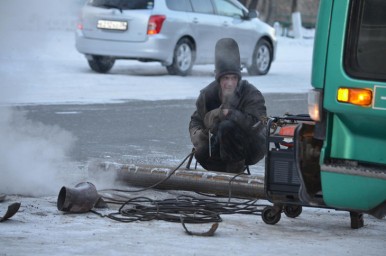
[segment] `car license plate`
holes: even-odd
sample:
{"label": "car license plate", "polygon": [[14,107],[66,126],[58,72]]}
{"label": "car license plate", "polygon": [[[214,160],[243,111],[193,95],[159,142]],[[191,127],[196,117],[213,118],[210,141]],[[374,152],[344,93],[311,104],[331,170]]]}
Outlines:
{"label": "car license plate", "polygon": [[101,29],[119,30],[123,31],[128,29],[128,23],[125,21],[120,21],[102,20],[98,20],[97,27]]}

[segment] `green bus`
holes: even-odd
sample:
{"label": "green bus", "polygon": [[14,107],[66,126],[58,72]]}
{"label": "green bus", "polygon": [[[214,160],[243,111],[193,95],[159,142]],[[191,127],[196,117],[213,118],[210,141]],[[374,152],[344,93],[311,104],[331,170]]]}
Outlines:
{"label": "green bus", "polygon": [[322,192],[325,205],[332,208],[348,210],[361,213],[367,213],[382,219],[386,213],[386,0],[321,0],[319,10],[315,37],[311,83],[313,88],[308,95],[308,108],[310,116],[315,122],[312,132],[312,140],[305,141],[305,132],[300,131],[300,145],[298,150],[301,155],[300,173],[304,178],[303,199],[311,204],[316,190],[319,186]]}

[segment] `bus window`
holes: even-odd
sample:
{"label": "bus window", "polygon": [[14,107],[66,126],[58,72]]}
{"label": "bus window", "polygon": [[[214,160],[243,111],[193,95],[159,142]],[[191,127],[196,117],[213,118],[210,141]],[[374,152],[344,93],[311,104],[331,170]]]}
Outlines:
{"label": "bus window", "polygon": [[348,25],[344,57],[344,66],[347,73],[352,77],[360,79],[386,81],[386,16],[386,1],[382,0],[355,0],[351,2],[350,17],[348,21]]}

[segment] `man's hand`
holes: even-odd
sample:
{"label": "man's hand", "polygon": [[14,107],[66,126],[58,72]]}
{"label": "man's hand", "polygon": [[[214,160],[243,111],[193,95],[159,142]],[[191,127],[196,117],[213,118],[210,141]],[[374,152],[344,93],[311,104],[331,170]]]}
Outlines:
{"label": "man's hand", "polygon": [[229,112],[229,109],[222,109],[222,112],[224,116],[227,116]]}

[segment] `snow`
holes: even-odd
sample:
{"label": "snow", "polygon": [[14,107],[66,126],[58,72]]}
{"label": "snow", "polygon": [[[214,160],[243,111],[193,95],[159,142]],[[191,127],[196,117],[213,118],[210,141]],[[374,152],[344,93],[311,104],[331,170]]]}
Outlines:
{"label": "snow", "polygon": [[[214,237],[200,237],[187,235],[180,224],[158,221],[121,223],[89,213],[81,214],[65,214],[56,209],[57,193],[62,185],[74,185],[84,179],[92,181],[101,186],[106,177],[95,173],[87,166],[78,167],[76,163],[69,163],[65,156],[66,148],[72,139],[67,132],[58,127],[46,127],[31,122],[9,107],[30,104],[68,104],[113,103],[136,100],[192,99],[197,97],[199,90],[213,80],[213,65],[195,66],[192,76],[186,77],[169,76],[164,67],[156,63],[142,63],[134,61],[118,61],[110,74],[100,75],[90,71],[84,57],[77,53],[74,46],[74,34],[72,30],[79,4],[56,0],[45,1],[41,0],[3,0],[0,4],[0,83],[1,87],[0,102],[0,134],[1,138],[0,153],[0,193],[8,193],[7,200],[0,203],[0,216],[4,215],[7,206],[13,202],[22,202],[18,213],[9,220],[0,223],[0,255],[207,255],[268,255],[383,255],[386,249],[386,221],[365,215],[365,227],[357,230],[350,229],[348,213],[329,209],[305,208],[299,218],[293,219],[285,217],[276,225],[266,225],[260,217],[249,215],[225,215]],[[254,84],[264,93],[306,93],[310,88],[310,79],[313,39],[293,39],[280,37],[277,57],[268,76],[249,76],[243,71],[244,78]],[[166,193],[150,190],[140,195],[152,197],[175,197],[181,191],[170,191]],[[205,231],[209,229],[210,224],[189,225],[190,230]],[[53,185],[50,189],[33,193],[47,181]],[[21,151],[29,158],[23,161],[10,153]],[[51,170],[59,167],[59,172],[52,175],[36,170]],[[28,165],[34,160],[42,164],[34,166]],[[35,3],[23,8],[20,3]],[[63,140],[67,142],[63,147],[57,147]],[[29,185],[17,186],[19,180]],[[40,154],[36,153],[42,148],[47,148]],[[29,150],[32,143],[34,150]],[[12,172],[7,171],[12,166]]]}

